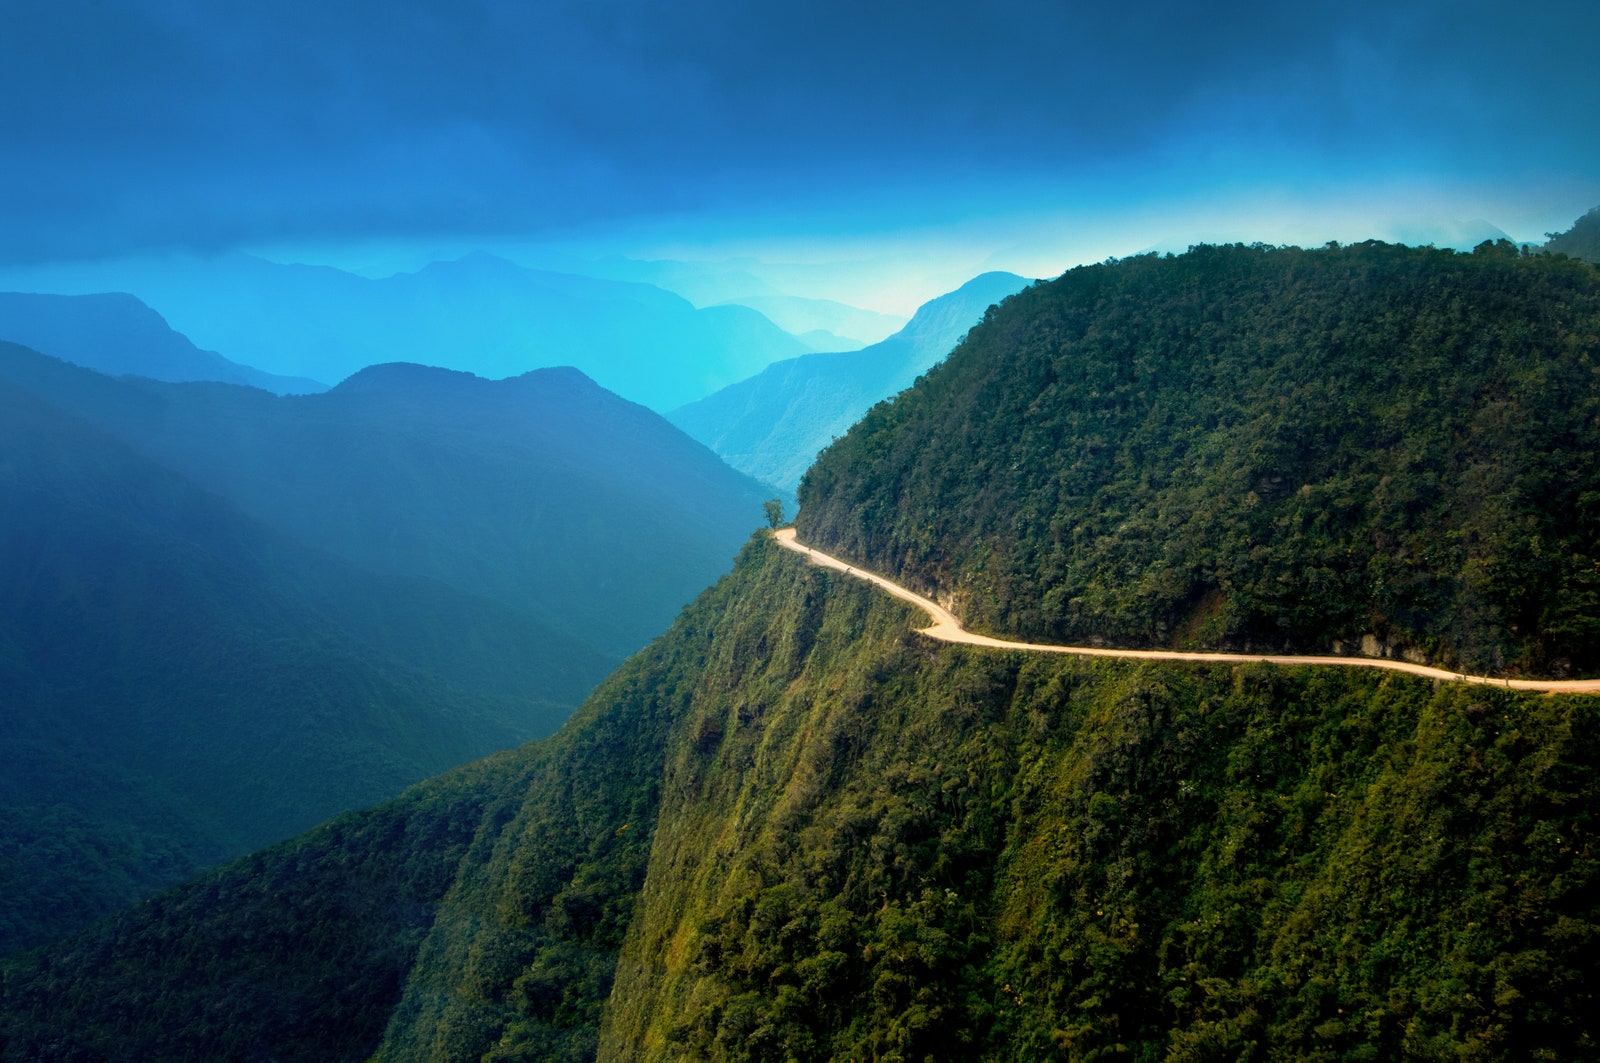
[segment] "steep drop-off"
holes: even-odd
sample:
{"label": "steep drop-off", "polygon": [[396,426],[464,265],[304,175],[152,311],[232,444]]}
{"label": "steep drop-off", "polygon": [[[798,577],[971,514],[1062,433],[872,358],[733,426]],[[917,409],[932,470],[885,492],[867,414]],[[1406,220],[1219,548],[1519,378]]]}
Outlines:
{"label": "steep drop-off", "polygon": [[[247,1042],[266,1055],[326,1043],[327,1058],[432,1059],[1231,1059],[1252,1046],[1266,1058],[1574,1058],[1592,1051],[1600,718],[1588,698],[1534,696],[1316,669],[1210,668],[1064,660],[933,644],[908,631],[908,609],[869,588],[758,541],[729,576],[599,691],[561,734],[230,869],[6,971],[5,1059],[100,1058],[110,1043],[193,1057]],[[337,1019],[309,1002],[333,983],[350,995]],[[368,839],[381,823],[388,841],[354,855],[344,838]],[[444,855],[454,882],[428,875]],[[189,968],[166,956],[213,957]]]}

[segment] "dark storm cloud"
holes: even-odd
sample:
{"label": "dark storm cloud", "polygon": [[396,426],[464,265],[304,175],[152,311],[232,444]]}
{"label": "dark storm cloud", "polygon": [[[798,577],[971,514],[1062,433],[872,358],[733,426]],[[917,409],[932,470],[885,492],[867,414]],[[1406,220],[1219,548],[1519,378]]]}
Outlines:
{"label": "dark storm cloud", "polygon": [[515,3],[504,0],[280,0],[271,5],[165,0],[11,0],[0,40],[0,256],[45,257],[156,245],[217,246],[274,238],[535,232],[594,219],[759,202],[817,205],[870,193],[910,201],[1022,179],[1071,185],[1074,174],[1149,168],[1203,154],[1220,168],[1426,168],[1482,172],[1597,171],[1594,129],[1600,89],[1587,53],[1600,23],[1595,4],[1385,3],[1203,5],[1188,3],[740,3],[712,0]]}

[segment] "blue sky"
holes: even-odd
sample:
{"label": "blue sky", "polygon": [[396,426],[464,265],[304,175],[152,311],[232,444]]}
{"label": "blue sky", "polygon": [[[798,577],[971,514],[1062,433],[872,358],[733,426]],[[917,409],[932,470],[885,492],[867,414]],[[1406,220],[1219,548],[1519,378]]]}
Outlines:
{"label": "blue sky", "polygon": [[482,246],[533,259],[606,253],[691,258],[742,256],[802,266],[854,262],[803,291],[899,311],[984,267],[1047,275],[1078,262],[1205,238],[1308,242],[1369,236],[1445,242],[1481,219],[1521,240],[1563,227],[1600,199],[1600,86],[1591,51],[1600,34],[1600,3],[1583,2],[1187,3],[889,2],[385,0],[283,0],[260,4],[190,0],[8,0],[0,50],[0,266],[178,251],[208,253],[239,249],[377,270]]}

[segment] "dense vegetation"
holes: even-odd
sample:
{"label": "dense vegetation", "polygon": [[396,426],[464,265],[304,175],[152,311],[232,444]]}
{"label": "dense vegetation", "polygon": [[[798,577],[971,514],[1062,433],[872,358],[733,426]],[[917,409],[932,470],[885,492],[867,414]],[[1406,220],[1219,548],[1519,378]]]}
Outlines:
{"label": "dense vegetation", "polygon": [[[317,1047],[321,1058],[436,1059],[1104,1059],[1575,1058],[1593,1054],[1600,714],[1584,697],[1542,697],[1345,672],[1095,663],[941,646],[912,635],[904,606],[757,541],[731,575],[602,688],[558,736],[491,760],[237,865],[5,970],[4,1059],[108,1058],[113,1042],[159,1058],[217,1058],[248,1042],[262,1059]],[[341,994],[318,1008],[318,986]]]}
{"label": "dense vegetation", "polygon": [[1338,643],[1485,671],[1560,675],[1600,671],[1600,366],[1600,272],[1569,258],[1522,255],[1505,242],[1467,254],[1373,244],[1311,251],[1242,246],[1197,248],[1180,257],[1147,256],[1077,269],[1007,300],[914,388],[875,409],[812,468],[801,490],[801,536],[948,598],[978,628],[1048,640],[1328,651]]}
{"label": "dense vegetation", "polygon": [[687,726],[707,739],[669,762],[652,866],[619,967],[600,1059],[1104,1059],[1575,1058],[1592,1053],[1593,962],[1600,713],[1584,698],[1537,698],[1323,670],[1173,668],[1041,658],[931,645],[904,634],[896,606],[862,603],[855,588],[828,587],[825,608],[788,636],[812,644],[799,683],[778,674],[707,690]]}
{"label": "dense vegetation", "polygon": [[1600,206],[1589,211],[1575,222],[1571,229],[1563,233],[1552,234],[1544,249],[1549,252],[1564,254],[1600,265]]}

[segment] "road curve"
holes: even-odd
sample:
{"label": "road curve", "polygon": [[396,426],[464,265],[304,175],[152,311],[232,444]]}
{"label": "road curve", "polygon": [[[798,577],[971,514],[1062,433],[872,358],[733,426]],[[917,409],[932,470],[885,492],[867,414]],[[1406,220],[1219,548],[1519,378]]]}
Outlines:
{"label": "road curve", "polygon": [[778,545],[807,557],[812,563],[867,580],[891,594],[929,613],[933,625],[920,629],[920,633],[936,640],[991,648],[1087,656],[1210,663],[1270,663],[1280,665],[1312,665],[1382,669],[1436,679],[1547,693],[1600,693],[1600,679],[1578,680],[1544,680],[1506,679],[1469,675],[1404,661],[1377,658],[1305,655],[1265,655],[1236,653],[1122,649],[1054,645],[1011,641],[967,632],[953,614],[935,602],[885,578],[799,543],[792,527],[773,532]]}

